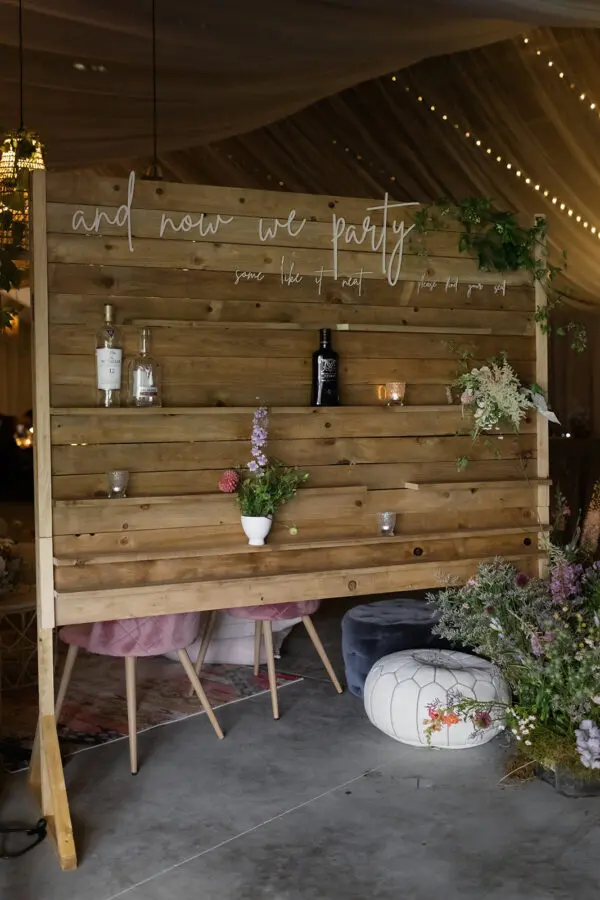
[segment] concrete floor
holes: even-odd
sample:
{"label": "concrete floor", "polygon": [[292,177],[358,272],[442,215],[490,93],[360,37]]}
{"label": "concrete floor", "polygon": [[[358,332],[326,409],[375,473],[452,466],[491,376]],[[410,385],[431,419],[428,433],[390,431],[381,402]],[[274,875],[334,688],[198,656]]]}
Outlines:
{"label": "concrete floor", "polygon": [[[452,753],[411,749],[386,738],[368,723],[359,700],[347,694],[338,697],[312,658],[301,631],[292,636],[282,669],[302,669],[306,679],[279,692],[283,719],[273,722],[268,695],[220,709],[219,717],[228,737],[218,743],[204,715],[151,731],[140,737],[141,771],[135,779],[129,776],[126,741],[83,752],[67,762],[66,775],[80,858],[78,871],[61,874],[47,842],[18,861],[0,862],[0,895],[7,900],[180,900],[435,900],[596,900],[600,895],[600,800],[567,800],[539,781],[517,786],[498,786],[503,770],[503,749],[498,742],[476,750]],[[36,819],[22,776],[7,776],[0,799],[0,821]],[[333,652],[337,643],[339,620],[329,618],[319,628]]]}

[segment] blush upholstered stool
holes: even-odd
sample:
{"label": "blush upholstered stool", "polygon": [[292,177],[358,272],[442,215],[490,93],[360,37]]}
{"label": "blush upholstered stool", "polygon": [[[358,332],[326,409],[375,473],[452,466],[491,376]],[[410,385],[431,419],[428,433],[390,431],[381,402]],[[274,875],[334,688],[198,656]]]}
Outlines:
{"label": "blush upholstered stool", "polygon": [[58,720],[79,649],[102,655],[124,658],[131,770],[136,775],[138,768],[137,755],[136,702],[135,668],[137,657],[156,656],[175,651],[219,739],[223,739],[223,734],[186,650],[197,638],[200,626],[200,613],[181,613],[175,614],[99,622],[86,625],[64,626],[58,634],[69,647],[56,701],[56,720]]}
{"label": "blush upholstered stool", "polygon": [[[316,612],[320,605],[320,600],[311,600],[259,606],[230,608],[226,612],[234,618],[255,620],[254,674],[258,675],[260,661],[261,635],[265,645],[269,683],[272,701],[273,717],[279,719],[279,713],[273,644],[272,622],[277,620],[301,618],[311,640],[316,649],[337,692],[342,693],[343,689],[338,680],[310,616]],[[196,674],[200,673],[214,629],[217,613],[211,612],[205,628],[201,645],[195,667]]]}

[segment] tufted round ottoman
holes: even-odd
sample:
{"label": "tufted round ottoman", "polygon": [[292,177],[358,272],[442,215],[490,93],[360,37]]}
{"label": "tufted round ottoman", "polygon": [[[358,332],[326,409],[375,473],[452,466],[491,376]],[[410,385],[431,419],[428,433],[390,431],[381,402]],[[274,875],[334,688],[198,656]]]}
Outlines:
{"label": "tufted round ottoman", "polygon": [[432,629],[437,617],[434,609],[424,601],[413,598],[393,598],[357,606],[347,612],[342,619],[342,647],[348,690],[356,696],[362,697],[365,680],[374,663],[392,652],[415,648],[434,647],[447,647],[448,643],[433,635]]}
{"label": "tufted round ottoman", "polygon": [[[424,649],[396,652],[378,661],[370,671],[364,686],[365,709],[371,722],[384,733],[401,742],[415,746],[427,746],[426,722],[431,722],[436,710],[446,707],[460,698],[471,698],[483,701],[498,701],[505,704],[511,699],[508,687],[497,669],[488,661],[472,655],[448,650]],[[485,714],[476,721],[461,721],[451,724],[441,724],[440,730],[432,732],[430,745],[438,748],[465,749],[486,743],[503,730],[499,708],[493,711],[489,721]]]}

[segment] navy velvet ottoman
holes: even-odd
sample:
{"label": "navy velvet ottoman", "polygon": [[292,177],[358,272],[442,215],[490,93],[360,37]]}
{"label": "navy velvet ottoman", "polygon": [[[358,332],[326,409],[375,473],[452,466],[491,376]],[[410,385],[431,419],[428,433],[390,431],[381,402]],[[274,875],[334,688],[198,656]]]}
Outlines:
{"label": "navy velvet ottoman", "polygon": [[377,601],[354,607],[345,614],[342,620],[342,647],[347,685],[350,693],[362,698],[364,683],[371,668],[380,658],[397,651],[418,648],[448,648],[447,642],[432,634],[432,628],[436,621],[436,611],[423,600],[407,597]]}

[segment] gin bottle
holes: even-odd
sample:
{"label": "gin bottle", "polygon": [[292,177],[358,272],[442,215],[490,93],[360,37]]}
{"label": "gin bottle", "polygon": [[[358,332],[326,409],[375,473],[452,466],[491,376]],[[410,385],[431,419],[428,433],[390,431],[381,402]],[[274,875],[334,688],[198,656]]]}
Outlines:
{"label": "gin bottle", "polygon": [[311,406],[335,406],[339,405],[338,370],[339,366],[338,354],[333,350],[331,342],[331,330],[323,327],[320,331],[320,348],[313,355]]}
{"label": "gin bottle", "polygon": [[137,407],[162,406],[160,367],[150,354],[150,342],[151,330],[146,327],[140,331],[140,347],[139,354],[129,362],[129,390],[128,397],[130,406]]}
{"label": "gin bottle", "polygon": [[122,339],[120,330],[114,325],[114,307],[108,303],[104,308],[104,326],[97,334],[96,339],[97,404],[102,407],[120,407],[122,358]]}

